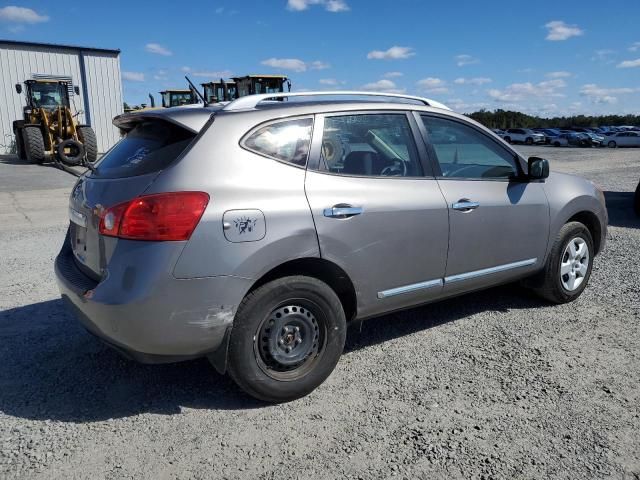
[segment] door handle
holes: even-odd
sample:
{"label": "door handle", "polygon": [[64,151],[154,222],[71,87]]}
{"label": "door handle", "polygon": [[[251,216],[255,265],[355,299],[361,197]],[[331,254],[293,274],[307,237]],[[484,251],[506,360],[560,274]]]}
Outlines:
{"label": "door handle", "polygon": [[334,218],[349,218],[353,216],[362,214],[364,211],[363,207],[356,207],[348,205],[340,205],[324,209],[323,214],[325,217]]}
{"label": "door handle", "polygon": [[479,202],[470,201],[469,199],[461,199],[457,202],[453,203],[452,208],[459,211],[466,212],[472,211],[480,206]]}

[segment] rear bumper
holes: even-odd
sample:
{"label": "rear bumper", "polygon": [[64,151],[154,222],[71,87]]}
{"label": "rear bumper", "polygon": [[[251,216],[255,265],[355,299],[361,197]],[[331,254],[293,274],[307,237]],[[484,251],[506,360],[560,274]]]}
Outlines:
{"label": "rear bumper", "polygon": [[250,280],[237,277],[210,277],[184,280],[174,278],[168,268],[158,268],[157,250],[142,248],[138,249],[134,261],[123,268],[110,268],[102,282],[95,282],[77,268],[68,240],[55,260],[55,272],[62,297],[85,328],[128,357],[146,363],[164,363],[202,356],[217,350],[222,345],[226,330],[231,327],[236,309],[250,286]]}

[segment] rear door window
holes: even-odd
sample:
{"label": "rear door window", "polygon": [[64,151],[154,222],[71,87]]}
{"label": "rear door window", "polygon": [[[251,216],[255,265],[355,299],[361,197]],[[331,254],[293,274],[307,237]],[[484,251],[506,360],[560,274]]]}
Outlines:
{"label": "rear door window", "polygon": [[138,124],[117,144],[96,163],[94,175],[100,178],[118,178],[142,175],[163,170],[186,150],[187,146],[192,142],[196,134],[169,122],[157,121],[145,121]]}

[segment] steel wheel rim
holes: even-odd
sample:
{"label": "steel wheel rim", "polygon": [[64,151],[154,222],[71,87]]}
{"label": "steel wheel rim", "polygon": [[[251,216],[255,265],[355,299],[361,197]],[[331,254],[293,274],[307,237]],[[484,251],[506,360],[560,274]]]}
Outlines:
{"label": "steel wheel rim", "polygon": [[261,370],[271,378],[281,381],[290,381],[297,380],[309,373],[316,365],[324,352],[326,344],[326,322],[320,309],[315,303],[302,299],[293,299],[282,303],[272,310],[261,322],[254,337],[254,352],[256,360]]}
{"label": "steel wheel rim", "polygon": [[560,271],[560,279],[564,289],[571,292],[577,290],[583,283],[589,270],[589,260],[590,262],[589,248],[585,240],[581,237],[576,237],[569,241],[565,248],[561,258]]}

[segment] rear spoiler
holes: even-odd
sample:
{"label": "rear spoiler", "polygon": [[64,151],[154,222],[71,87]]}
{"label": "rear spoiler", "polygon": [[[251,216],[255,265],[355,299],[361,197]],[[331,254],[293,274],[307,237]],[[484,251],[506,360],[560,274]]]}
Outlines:
{"label": "rear spoiler", "polygon": [[137,124],[144,121],[154,120],[170,122],[197,135],[216,111],[220,110],[223,106],[202,108],[201,106],[195,106],[195,108],[185,107],[164,108],[141,110],[137,112],[132,112],[121,114],[115,117],[112,122],[114,126],[125,132],[130,131]]}

